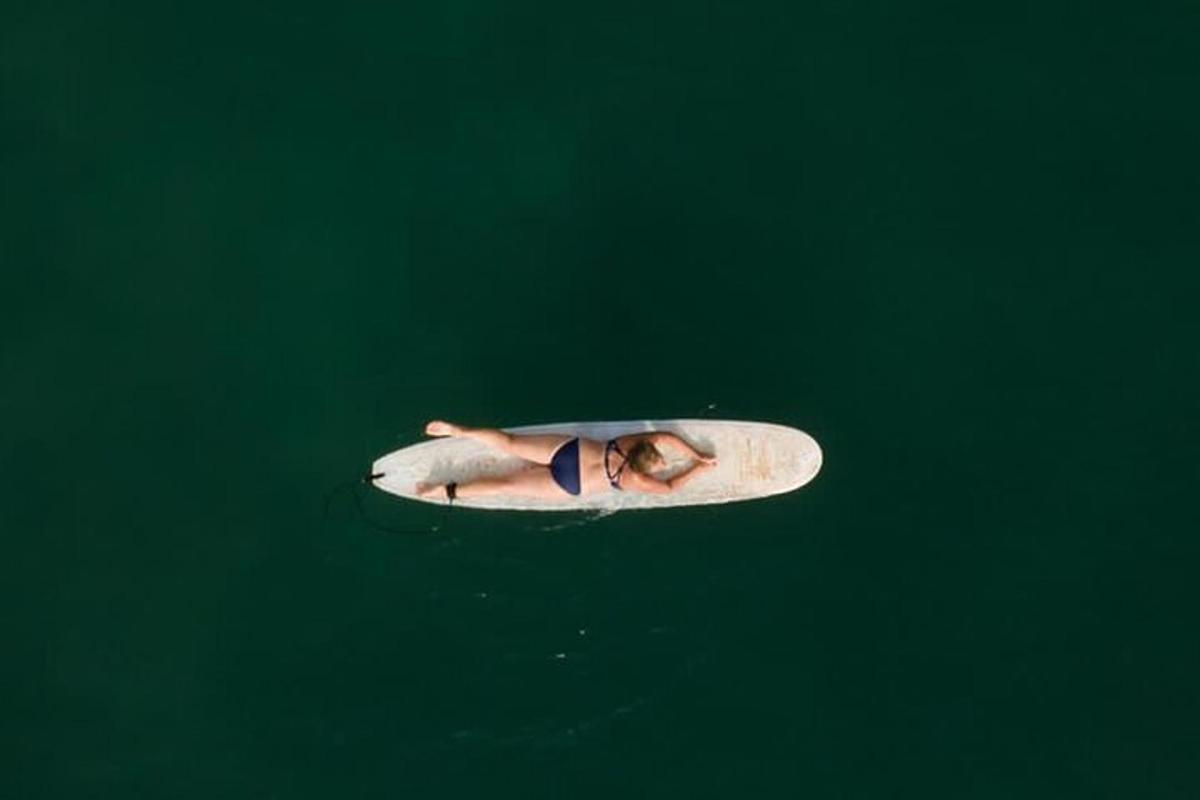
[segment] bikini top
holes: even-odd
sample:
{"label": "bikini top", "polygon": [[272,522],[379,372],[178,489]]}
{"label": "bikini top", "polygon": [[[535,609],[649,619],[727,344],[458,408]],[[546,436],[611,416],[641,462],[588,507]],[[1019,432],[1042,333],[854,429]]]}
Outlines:
{"label": "bikini top", "polygon": [[[628,462],[628,456],[622,452],[617,443],[617,439],[611,439],[606,444],[604,456],[604,467],[611,486],[615,489],[621,490],[619,483],[622,473]],[[615,473],[609,471],[609,453],[614,450],[623,459]]]}

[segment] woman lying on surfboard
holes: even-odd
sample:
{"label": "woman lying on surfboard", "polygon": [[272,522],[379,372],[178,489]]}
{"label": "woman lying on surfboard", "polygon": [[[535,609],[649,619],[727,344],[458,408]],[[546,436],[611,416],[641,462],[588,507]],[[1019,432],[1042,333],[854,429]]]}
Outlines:
{"label": "woman lying on surfboard", "polygon": [[[610,490],[629,490],[665,494],[679,489],[701,472],[716,466],[716,458],[699,452],[674,433],[654,432],[625,435],[605,442],[560,434],[518,435],[491,428],[468,428],[438,420],[427,423],[426,435],[470,438],[530,462],[526,466],[510,474],[461,483],[436,484],[418,483],[416,490],[419,496],[434,496],[444,492],[447,499],[500,495],[546,498],[561,497],[563,492],[572,495],[588,495]],[[695,461],[688,469],[666,480],[657,479],[651,473],[667,464],[659,445],[680,449]]]}

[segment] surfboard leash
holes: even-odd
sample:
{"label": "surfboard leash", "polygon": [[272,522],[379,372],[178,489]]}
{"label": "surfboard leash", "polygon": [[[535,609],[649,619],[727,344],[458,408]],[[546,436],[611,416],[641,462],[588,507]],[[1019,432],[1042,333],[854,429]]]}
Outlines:
{"label": "surfboard leash", "polygon": [[401,528],[388,525],[373,519],[366,509],[362,495],[362,488],[383,475],[383,473],[371,473],[357,480],[343,482],[326,493],[324,507],[324,524],[328,524],[332,502],[339,493],[349,490],[357,513],[361,521],[374,530],[385,533],[393,534],[426,536],[442,532],[446,529],[445,523],[449,507],[443,512],[441,524],[421,530],[408,528]]}

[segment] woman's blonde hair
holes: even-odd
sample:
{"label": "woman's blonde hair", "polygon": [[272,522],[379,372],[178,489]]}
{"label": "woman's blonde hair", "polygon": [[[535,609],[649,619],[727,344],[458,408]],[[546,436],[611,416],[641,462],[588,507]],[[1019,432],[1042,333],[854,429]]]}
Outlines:
{"label": "woman's blonde hair", "polygon": [[634,470],[643,474],[648,474],[651,470],[655,461],[663,456],[653,443],[647,440],[640,440],[630,448],[627,461]]}

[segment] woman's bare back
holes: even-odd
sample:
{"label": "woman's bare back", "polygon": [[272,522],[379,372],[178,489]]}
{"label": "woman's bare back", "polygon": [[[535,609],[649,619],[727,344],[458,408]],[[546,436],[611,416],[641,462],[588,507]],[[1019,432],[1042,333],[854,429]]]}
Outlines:
{"label": "woman's bare back", "polygon": [[[585,495],[613,491],[606,470],[604,460],[607,443],[580,437],[579,446],[579,459],[581,494]],[[640,434],[617,438],[617,446],[625,454],[641,438]],[[609,457],[608,469],[615,472],[621,467],[624,457],[614,452]]]}

